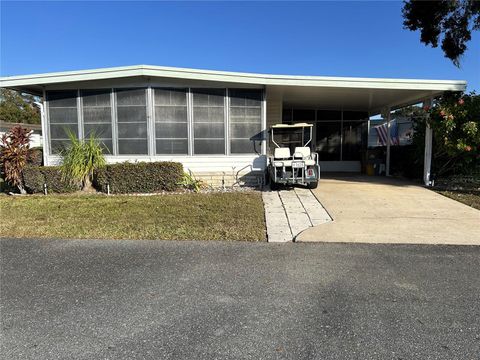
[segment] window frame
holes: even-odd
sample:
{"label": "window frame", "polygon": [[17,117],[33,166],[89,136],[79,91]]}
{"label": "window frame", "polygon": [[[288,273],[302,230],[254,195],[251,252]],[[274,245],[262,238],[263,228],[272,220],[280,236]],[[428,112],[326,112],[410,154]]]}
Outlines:
{"label": "window frame", "polygon": [[[232,135],[232,124],[255,124],[259,125],[260,133],[262,132],[263,124],[263,104],[264,98],[263,89],[257,88],[227,88],[228,94],[228,156],[257,155],[262,155],[262,146],[263,140],[251,140],[251,138],[234,138]],[[242,106],[235,105],[231,106],[231,91],[258,92],[259,96],[258,101],[258,106],[252,106],[246,104]],[[259,114],[258,121],[252,122],[254,121],[236,122],[232,122],[231,113],[232,108],[241,108],[245,109],[252,108],[258,108]],[[232,144],[232,140],[247,140],[251,141],[253,146],[255,146],[255,142],[259,142],[259,148],[256,153],[252,148],[252,152],[237,152],[233,153],[231,152]]]}
{"label": "window frame", "polygon": [[[53,139],[51,135],[51,124],[52,126],[51,117],[50,106],[51,99],[49,99],[49,93],[71,92],[76,94],[75,99],[76,118],[77,118],[76,124],[77,126],[77,136],[79,139],[83,138],[81,123],[81,116],[79,106],[80,99],[79,98],[79,89],[54,89],[50,90],[45,90],[45,101],[46,123],[48,139],[44,140],[47,145],[46,153],[50,156],[60,156],[60,153],[53,153],[52,140],[57,141],[65,141],[70,139]],[[62,124],[69,125],[75,125],[75,123],[64,123]],[[69,106],[67,107],[54,107],[57,108],[74,108]],[[62,123],[53,123],[53,125],[61,125]]]}
{"label": "window frame", "polygon": [[[190,139],[191,134],[190,129],[190,103],[189,105],[190,95],[189,97],[190,89],[187,87],[162,87],[156,86],[152,88],[152,102],[151,100],[152,108],[153,128],[152,132],[153,144],[153,154],[156,156],[189,156],[191,148]],[[156,112],[156,107],[162,107],[177,107],[184,106],[186,111],[186,122],[176,122],[170,121],[164,123],[179,124],[186,124],[187,138],[158,138],[156,133],[157,129]],[[180,91],[180,90],[185,92],[185,105],[156,105],[155,94],[156,90]],[[157,153],[157,140],[186,140],[187,149],[185,153]],[[159,124],[162,122],[158,122]]]}
{"label": "window frame", "polygon": [[[229,150],[228,145],[229,141],[228,128],[228,115],[227,111],[228,107],[228,88],[220,87],[193,87],[189,88],[190,96],[191,132],[191,143],[192,147],[191,156],[194,157],[229,156]],[[215,90],[223,90],[223,122],[218,122],[218,124],[223,123],[223,133],[224,149],[223,153],[201,154],[196,154],[195,151],[195,120],[194,113],[195,107],[206,107],[204,108],[216,107],[220,108],[220,106],[207,106],[203,105],[197,106],[194,105],[194,96],[196,91],[202,91]],[[212,140],[219,139],[221,138],[198,138],[201,140]],[[204,123],[209,124],[206,122],[199,122]]]}
{"label": "window frame", "polygon": [[[104,153],[105,156],[116,155],[114,142],[115,143],[114,131],[115,123],[115,118],[113,113],[114,107],[112,96],[113,88],[88,88],[86,89],[79,89],[80,103],[81,114],[80,115],[80,120],[82,132],[82,139],[86,140],[85,121],[85,117],[84,106],[85,108],[84,99],[84,92],[103,92],[108,95],[109,99],[110,118],[110,122],[90,122],[86,125],[95,125],[110,124],[111,127],[110,138],[101,137],[97,140],[111,140],[111,152]],[[95,107],[106,108],[106,106],[89,106],[87,107]]]}
{"label": "window frame", "polygon": [[[141,156],[150,156],[150,136],[149,131],[150,127],[149,125],[150,113],[151,109],[149,98],[148,86],[138,86],[136,87],[123,87],[113,88],[114,100],[114,110],[115,114],[114,118],[115,124],[115,134],[116,138],[114,140],[116,147],[116,151],[114,155],[122,157]],[[118,91],[126,91],[130,90],[143,90],[145,98],[145,105],[119,105],[126,107],[141,107],[145,106],[145,122],[130,121],[124,122],[118,122]],[[119,138],[118,124],[145,124],[146,130],[146,138]],[[145,140],[146,146],[146,152],[141,154],[132,154],[120,153],[120,147],[119,140]]]}
{"label": "window frame", "polygon": [[[258,140],[250,140],[257,145],[251,152],[232,152],[232,143],[235,139],[232,132],[232,126],[241,126],[242,123],[259,125],[260,132],[265,131],[266,121],[266,95],[264,87],[231,87],[195,86],[159,83],[152,85],[148,83],[128,86],[88,86],[62,89],[57,87],[50,89],[44,89],[45,117],[45,135],[49,138],[44,140],[45,146],[45,154],[49,156],[59,156],[59,152],[52,152],[52,138],[51,125],[61,125],[57,122],[51,123],[51,108],[52,94],[58,93],[75,94],[76,123],[63,123],[67,126],[73,127],[76,131],[79,139],[84,140],[87,133],[85,126],[91,127],[111,124],[111,131],[106,134],[112,138],[107,138],[101,135],[100,141],[111,142],[111,148],[105,151],[106,157],[135,158],[155,157],[162,158],[171,156],[180,157],[211,157],[262,156],[266,150],[265,139],[260,136]],[[186,137],[157,138],[157,127],[162,121],[156,122],[156,109],[160,106],[180,106],[186,109]],[[215,154],[195,154],[195,125],[200,123],[212,124],[222,124],[223,137],[213,138],[223,141],[222,151]],[[246,92],[250,91],[259,94],[257,105],[251,106],[259,110],[258,120],[255,113],[255,121],[231,121],[232,108],[237,107],[250,108],[249,104],[231,106],[231,95],[242,90]],[[101,94],[109,95],[110,121],[93,121],[85,122],[85,116],[87,108],[96,108],[95,104],[85,105],[84,96],[93,95],[97,92]],[[185,93],[186,103],[182,105],[156,105],[155,94],[156,89],[171,90],[180,90]],[[157,140],[186,140],[186,152],[169,154],[165,153],[157,153]],[[119,105],[118,97],[119,93],[130,90],[142,90],[142,104],[124,105]],[[122,107],[126,108],[145,107],[145,114],[141,114],[142,121],[132,121],[126,116],[126,121],[119,122],[119,111]],[[222,97],[224,102],[211,105],[195,105],[194,96],[196,91],[203,91],[207,94]],[[143,141],[142,153],[120,153],[120,141],[129,139]],[[220,111],[214,112],[212,116],[199,113],[206,121],[195,122],[194,115],[194,110],[201,107],[210,108],[223,107],[223,121],[209,122],[210,118],[220,120]],[[119,124],[129,124],[139,126],[138,132],[146,131],[144,137],[119,137]],[[219,133],[220,125],[216,130],[214,125],[206,134]],[[198,138],[204,141],[205,151],[208,151],[208,138]],[[172,131],[172,136],[183,131],[183,127],[177,131]],[[107,105],[97,105],[107,110]],[[185,124],[182,122],[167,121],[178,124]],[[108,116],[106,110],[102,115]],[[69,140],[55,138],[54,140]],[[67,107],[74,109],[72,100],[72,106]],[[196,131],[203,131],[199,127]],[[73,119],[73,109],[71,114]],[[137,116],[132,114],[132,118]]]}

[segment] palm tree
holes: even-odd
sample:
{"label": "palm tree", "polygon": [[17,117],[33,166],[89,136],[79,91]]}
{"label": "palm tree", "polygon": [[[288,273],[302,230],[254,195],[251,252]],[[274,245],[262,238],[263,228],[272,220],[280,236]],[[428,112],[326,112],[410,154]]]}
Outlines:
{"label": "palm tree", "polygon": [[106,162],[103,152],[102,146],[93,133],[89,138],[83,141],[78,139],[74,133],[69,132],[70,145],[62,152],[63,161],[61,167],[63,180],[68,181],[74,184],[80,184],[83,191],[88,191],[92,189],[92,180],[94,171],[99,168],[105,166]]}

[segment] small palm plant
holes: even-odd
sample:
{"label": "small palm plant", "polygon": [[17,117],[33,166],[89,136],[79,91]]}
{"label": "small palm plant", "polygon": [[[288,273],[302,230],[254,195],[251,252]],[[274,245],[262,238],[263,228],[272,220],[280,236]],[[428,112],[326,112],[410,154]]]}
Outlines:
{"label": "small palm plant", "polygon": [[74,133],[69,132],[70,145],[62,152],[63,161],[61,167],[63,180],[68,181],[73,184],[80,184],[83,191],[88,191],[92,189],[92,180],[94,171],[106,165],[106,161],[103,152],[102,146],[93,133],[89,138],[83,141],[78,139]]}
{"label": "small palm plant", "polygon": [[186,189],[191,190],[194,192],[198,192],[203,188],[205,187],[205,184],[200,180],[196,178],[195,177],[191,171],[187,173],[185,172],[181,181],[179,185]]}

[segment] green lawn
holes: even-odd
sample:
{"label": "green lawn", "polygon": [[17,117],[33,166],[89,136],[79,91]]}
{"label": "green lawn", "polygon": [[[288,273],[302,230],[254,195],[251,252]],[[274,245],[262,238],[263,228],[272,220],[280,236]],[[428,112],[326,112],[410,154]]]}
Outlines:
{"label": "green lawn", "polygon": [[480,210],[480,191],[470,190],[452,190],[448,191],[437,191],[441,194],[448,197],[475,208]]}
{"label": "green lawn", "polygon": [[260,193],[252,192],[192,194],[147,196],[117,196],[85,195],[13,196],[0,196],[0,237],[56,238],[128,239],[231,240],[264,241],[266,237],[263,205]]}

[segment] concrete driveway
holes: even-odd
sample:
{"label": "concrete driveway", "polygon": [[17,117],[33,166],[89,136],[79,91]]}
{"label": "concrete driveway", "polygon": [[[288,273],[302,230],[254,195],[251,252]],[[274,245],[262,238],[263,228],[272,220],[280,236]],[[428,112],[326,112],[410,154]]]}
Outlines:
{"label": "concrete driveway", "polygon": [[306,230],[296,237],[297,241],[387,243],[479,245],[480,245],[480,211],[443,196],[413,183],[389,178],[358,176],[346,176],[322,180],[314,193],[333,219],[333,221]]}
{"label": "concrete driveway", "polygon": [[480,301],[480,247],[343,244],[280,244],[233,242],[118,241],[74,240],[60,241],[4,239],[0,241],[0,311],[1,321],[0,359],[61,359],[81,360],[94,359],[319,359],[477,359],[480,352]]}

